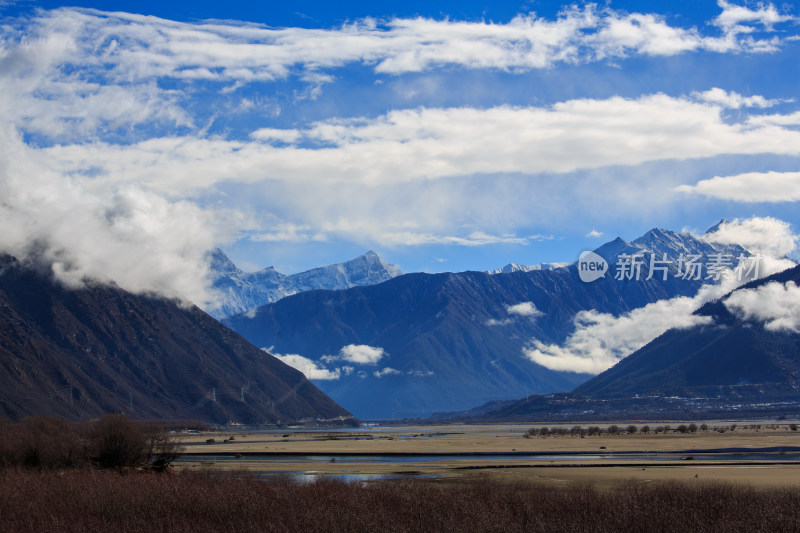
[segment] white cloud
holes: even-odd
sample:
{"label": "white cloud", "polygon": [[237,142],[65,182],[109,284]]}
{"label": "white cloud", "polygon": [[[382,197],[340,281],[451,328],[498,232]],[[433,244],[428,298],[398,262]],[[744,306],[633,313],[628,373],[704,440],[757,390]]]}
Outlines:
{"label": "white cloud", "polygon": [[603,232],[598,231],[593,229],[585,235],[586,237],[597,238],[604,236]]}
{"label": "white cloud", "polygon": [[[739,244],[752,253],[759,253],[769,258],[778,260],[792,253],[797,247],[800,236],[793,233],[791,227],[787,222],[771,217],[753,217],[746,219],[737,218],[730,221],[721,223],[715,232],[698,236],[702,240],[726,244]],[[787,263],[780,269],[773,269],[761,275],[767,275],[787,268],[792,265]]]}
{"label": "white cloud", "polygon": [[179,90],[159,88],[158,79],[173,79],[188,82],[207,81],[220,84],[225,95],[248,83],[271,81],[294,76],[310,85],[296,99],[316,98],[322,86],[335,80],[328,71],[355,63],[371,65],[377,73],[401,74],[451,66],[473,69],[499,69],[513,72],[638,55],[672,55],[702,50],[721,52],[769,52],[777,49],[784,34],[773,34],[769,40],[754,37],[755,31],[793,20],[790,16],[780,15],[771,3],[754,10],[724,3],[722,14],[714,21],[721,35],[704,35],[695,28],[671,27],[660,15],[619,12],[590,5],[568,8],[552,20],[522,14],[505,24],[417,18],[382,21],[365,19],[331,29],[269,28],[252,24],[216,21],[187,23],[127,13],[74,8],[39,11],[34,18],[17,20],[3,27],[5,38],[0,46],[5,81],[3,90],[22,105],[5,110],[4,115],[25,124],[26,129],[54,136],[90,135],[100,128],[154,122],[192,127],[192,119],[180,104],[188,96]]}
{"label": "white cloud", "polygon": [[[510,209],[508,195],[487,194],[478,201],[462,182],[469,178],[489,191],[498,175],[518,175],[547,184],[548,174],[669,159],[703,158],[733,153],[799,155],[800,137],[793,114],[725,122],[720,105],[657,94],[634,99],[619,98],[570,100],[546,107],[430,108],[396,110],[377,117],[335,118],[297,127],[258,129],[238,139],[206,135],[215,116],[195,116],[196,91],[202,86],[215,95],[233,99],[245,85],[292,77],[309,84],[307,96],[336,79],[334,69],[358,63],[381,73],[417,72],[445,66],[515,72],[638,55],[670,55],[691,51],[760,52],[777,47],[792,28],[768,40],[759,40],[754,30],[789,21],[769,5],[747,13],[725,3],[717,28],[679,28],[654,15],[585,7],[567,9],[553,21],[526,14],[504,24],[423,19],[363,20],[334,29],[273,28],[230,22],[185,23],[138,15],[69,8],[37,12],[30,18],[4,21],[0,42],[0,180],[3,221],[2,249],[25,256],[32,241],[44,247],[66,279],[90,276],[114,279],[127,290],[179,295],[202,305],[212,301],[202,255],[247,228],[252,238],[272,242],[304,242],[344,236],[394,245],[450,244],[460,246],[523,244],[535,239],[516,236],[518,215],[536,217],[521,207]],[[259,225],[255,217],[203,207],[196,197],[217,194],[223,187],[266,184],[259,208],[292,214],[291,219]],[[249,113],[264,103],[243,97],[229,106]],[[424,184],[429,195],[401,185]],[[554,191],[575,190],[574,183],[565,183]],[[37,144],[22,142],[23,135],[33,135]],[[277,114],[274,102],[263,113]]]}
{"label": "white cloud", "polygon": [[487,320],[485,324],[490,327],[495,326],[503,326],[511,324],[514,321],[512,317],[517,316],[533,318],[543,315],[541,311],[537,309],[532,302],[522,302],[517,304],[506,306],[506,312],[511,317],[500,320],[492,319]]}
{"label": "white cloud", "polygon": [[359,364],[368,364],[373,365],[386,356],[384,349],[380,347],[374,347],[367,345],[359,345],[351,344],[346,346],[342,347],[338,355],[338,359]]}
{"label": "white cloud", "polygon": [[439,244],[465,246],[482,246],[492,244],[527,244],[527,239],[518,237],[511,235],[504,235],[500,236],[487,234],[486,232],[475,231],[464,237],[454,236],[444,236],[427,233],[403,232],[389,232],[381,234],[378,238],[379,241],[387,245],[394,246],[398,245],[411,246],[430,245]]}
{"label": "white cloud", "polygon": [[[524,355],[534,362],[553,370],[597,374],[609,368],[671,328],[685,328],[710,322],[711,318],[692,314],[707,302],[721,298],[747,281],[745,264],[741,275],[736,271],[723,275],[719,284],[702,286],[695,297],[679,297],[655,302],[618,317],[592,310],[578,312],[573,319],[576,329],[562,345],[546,344],[534,338],[530,347],[523,349]],[[753,217],[745,220],[738,219],[720,225],[719,231],[701,238],[710,242],[737,243],[762,255],[758,276],[763,277],[796,266],[793,261],[780,259],[795,247],[797,239],[785,222],[772,218]],[[774,327],[790,327],[795,317],[800,317],[798,304],[790,299],[800,296],[795,287],[781,292],[772,287],[769,293],[738,291],[733,295],[742,294],[735,298],[726,300],[725,304],[766,320],[773,320]],[[773,296],[775,301],[766,301]]]}
{"label": "white cloud", "polygon": [[534,339],[532,346],[523,350],[524,355],[534,362],[552,370],[596,374],[604,371],[666,331],[671,328],[684,328],[707,322],[708,318],[691,315],[703,301],[708,301],[707,291],[699,298],[681,297],[655,302],[619,317],[591,310],[579,312],[574,318],[576,329],[567,339],[563,345],[546,344]]}
{"label": "white cloud", "polygon": [[314,232],[309,224],[278,223],[270,228],[271,232],[250,235],[249,239],[254,242],[305,242],[312,241],[323,242],[327,240],[327,236],[321,232]]}
{"label": "white cloud", "polygon": [[[200,190],[224,182],[253,183],[268,180],[290,181],[317,185],[349,183],[375,186],[473,175],[505,173],[557,173],[615,165],[634,165],[650,161],[712,157],[731,153],[800,155],[800,131],[772,124],[757,127],[744,123],[727,123],[722,119],[720,107],[657,94],[631,99],[617,97],[601,100],[584,99],[561,102],[551,107],[431,108],[396,110],[375,118],[332,119],[315,123],[305,129],[285,131],[286,138],[297,136],[310,146],[319,143],[318,149],[258,141],[247,142],[179,137],[153,139],[128,146],[94,143],[54,147],[41,150],[41,155],[87,183],[102,177],[108,180],[134,180],[170,194]],[[418,232],[397,232],[394,237],[396,241],[440,242],[449,238]],[[465,240],[477,242],[519,240],[515,235],[500,236],[475,233]],[[273,131],[269,137],[281,137]]]}
{"label": "white cloud", "polygon": [[682,185],[676,188],[676,191],[741,202],[764,202],[775,203],[800,201],[800,172],[750,172],[731,176],[722,177],[718,176],[700,181],[694,185]]}
{"label": "white cloud", "polygon": [[760,24],[769,30],[776,24],[788,21],[797,20],[793,17],[788,15],[782,15],[772,3],[766,3],[758,2],[758,10],[753,10],[745,6],[736,5],[724,0],[718,0],[718,5],[723,11],[718,17],[714,19],[714,24],[727,30],[730,31],[734,28],[742,28],[741,24],[747,22],[755,22]]}
{"label": "white cloud", "polygon": [[769,108],[782,102],[779,100],[769,100],[760,95],[746,97],[733,91],[729,92],[723,89],[715,87],[706,91],[693,93],[693,96],[699,100],[714,104],[718,104],[726,108],[733,109],[738,109],[745,107]]}
{"label": "white cloud", "polygon": [[516,315],[526,317],[534,317],[541,316],[543,313],[535,307],[532,302],[521,302],[521,303],[509,306],[506,307],[506,310],[509,315]]}
{"label": "white cloud", "polygon": [[[312,360],[298,354],[283,354],[271,353],[277,358],[284,363],[300,371],[310,380],[335,380],[341,377],[343,369],[338,368],[332,371],[320,366]],[[345,376],[352,372],[352,367],[343,367],[350,369],[345,372]]]}
{"label": "white cloud", "polygon": [[765,322],[765,328],[774,331],[785,331],[800,333],[800,288],[793,282],[784,283],[772,282],[753,289],[739,289],[724,300],[724,305],[738,316],[747,319],[753,319]]}
{"label": "white cloud", "polygon": [[23,259],[33,254],[51,264],[58,277],[71,286],[80,285],[85,277],[103,281],[112,280],[125,289],[139,293],[153,292],[189,300],[201,305],[213,302],[215,296],[209,289],[205,253],[228,238],[233,221],[223,212],[202,209],[189,201],[173,201],[132,183],[109,184],[105,186],[86,187],[52,169],[36,150],[29,147],[8,126],[0,126],[0,215],[3,221],[3,230],[0,234],[0,249]]}
{"label": "white cloud", "polygon": [[381,378],[385,376],[392,375],[399,375],[403,374],[403,372],[390,367],[386,367],[378,371],[373,372],[373,375],[378,378]]}

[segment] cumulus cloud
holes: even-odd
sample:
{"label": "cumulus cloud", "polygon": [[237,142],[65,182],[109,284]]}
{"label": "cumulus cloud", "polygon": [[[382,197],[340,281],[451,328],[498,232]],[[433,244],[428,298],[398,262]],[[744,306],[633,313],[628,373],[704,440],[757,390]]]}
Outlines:
{"label": "cumulus cloud", "polygon": [[723,10],[721,14],[714,19],[713,23],[718,26],[723,28],[727,31],[751,31],[742,26],[742,23],[757,23],[767,29],[772,29],[775,24],[788,21],[795,20],[792,16],[780,13],[773,3],[758,3],[758,9],[754,10],[746,6],[734,4],[725,0],[718,0],[718,5]]}
{"label": "cumulus cloud", "polygon": [[381,378],[390,375],[401,375],[404,373],[401,371],[390,367],[386,367],[378,371],[373,372],[373,375],[378,378]]}
{"label": "cumulus cloud", "polygon": [[[303,373],[309,380],[335,380],[340,379],[343,369],[336,368],[332,371],[320,366],[314,361],[298,354],[283,354],[271,353],[284,363]],[[352,367],[346,367],[345,376],[352,372]]]}
{"label": "cumulus cloud", "polygon": [[757,202],[779,203],[800,201],[800,172],[776,172],[752,172],[723,177],[718,176],[700,181],[694,185],[682,185],[676,188],[676,191],[707,196],[727,200],[752,203]]}
{"label": "cumulus cloud", "polygon": [[513,321],[513,317],[518,316],[522,317],[535,318],[544,314],[539,310],[538,310],[532,302],[522,302],[517,304],[506,306],[506,311],[509,317],[501,320],[493,319],[494,318],[487,320],[486,325],[489,326],[503,326],[511,324]]}
{"label": "cumulus cloud", "polygon": [[593,229],[585,235],[586,237],[597,238],[604,236],[603,232],[598,231]]}
{"label": "cumulus cloud", "polygon": [[[789,223],[773,217],[753,217],[745,219],[736,218],[731,221],[722,222],[714,232],[699,236],[700,240],[725,244],[738,244],[753,253],[759,253],[767,257],[779,260],[795,251],[800,237],[793,232]],[[772,269],[763,275],[767,275],[792,266],[788,263],[778,270]]]}
{"label": "cumulus cloud", "polygon": [[541,316],[543,313],[535,307],[535,305],[531,302],[521,302],[521,303],[509,306],[506,307],[506,310],[509,315],[516,315],[526,317],[534,317]]}
{"label": "cumulus cloud", "polygon": [[725,306],[740,318],[751,319],[764,322],[765,328],[774,331],[785,331],[800,333],[800,288],[792,281],[784,283],[772,282],[753,289],[739,289],[724,300]]}
{"label": "cumulus cloud", "polygon": [[224,213],[205,210],[188,201],[174,201],[132,183],[124,183],[101,187],[87,187],[54,170],[9,127],[0,127],[0,215],[3,221],[3,230],[0,234],[0,249],[23,259],[33,256],[50,264],[59,279],[71,286],[80,286],[85,278],[114,281],[123,288],[138,293],[157,293],[211,306],[216,299],[209,285],[205,253],[228,238],[229,224]]}
{"label": "cumulus cloud", "polygon": [[363,364],[374,365],[387,355],[382,347],[374,347],[367,345],[359,345],[351,344],[342,347],[337,355],[332,355],[324,356],[323,359],[328,362],[340,360],[358,364]]}
{"label": "cumulus cloud", "polygon": [[728,92],[720,88],[713,88],[706,91],[693,93],[697,99],[707,102],[720,105],[726,108],[733,109],[738,109],[745,107],[769,108],[782,102],[779,100],[769,100],[760,95],[756,95],[747,97],[733,91]]}

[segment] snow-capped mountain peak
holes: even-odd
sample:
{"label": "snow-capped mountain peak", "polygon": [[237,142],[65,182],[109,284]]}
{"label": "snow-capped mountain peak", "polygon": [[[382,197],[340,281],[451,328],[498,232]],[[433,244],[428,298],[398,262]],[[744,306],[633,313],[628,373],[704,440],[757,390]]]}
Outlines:
{"label": "snow-capped mountain peak", "polygon": [[365,286],[382,282],[402,274],[396,266],[383,262],[377,254],[371,250],[356,258],[346,262],[330,265],[291,275],[285,275],[270,267],[254,272],[242,272],[221,250],[216,249],[209,256],[214,289],[221,295],[221,301],[218,307],[206,310],[217,319],[225,318],[303,291],[319,289],[339,290],[357,286]]}

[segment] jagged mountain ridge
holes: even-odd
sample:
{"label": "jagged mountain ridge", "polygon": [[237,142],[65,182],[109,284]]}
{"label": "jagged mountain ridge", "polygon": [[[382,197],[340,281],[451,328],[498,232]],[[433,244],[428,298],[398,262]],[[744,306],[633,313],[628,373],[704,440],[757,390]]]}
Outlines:
{"label": "jagged mountain ridge", "polygon": [[383,262],[375,252],[370,251],[352,260],[290,275],[283,274],[271,267],[255,272],[243,272],[221,250],[217,249],[210,254],[210,267],[212,274],[212,287],[220,295],[219,304],[206,311],[217,319],[235,315],[299,292],[318,289],[340,290],[356,286],[364,286],[382,282],[402,274],[396,266]]}
{"label": "jagged mountain ridge", "polygon": [[48,268],[21,263],[9,255],[0,254],[0,416],[15,418],[27,416],[60,416],[74,421],[121,411],[137,419],[197,419],[214,423],[240,422],[277,424],[322,421],[333,423],[354,423],[350,414],[331,400],[300,373],[244,340],[196,307],[182,307],[175,301],[131,294],[117,287],[88,282],[84,288],[69,290],[53,280]]}
{"label": "jagged mountain ridge", "polygon": [[527,272],[543,270],[551,270],[568,266],[571,263],[563,262],[557,263],[541,263],[533,265],[523,265],[514,263],[510,263],[501,268],[489,271],[490,274],[510,273],[520,271]]}
{"label": "jagged mountain ridge", "polygon": [[[434,412],[463,410],[492,400],[517,398],[528,394],[570,390],[590,376],[549,370],[526,359],[521,350],[535,338],[547,343],[561,343],[574,328],[572,319],[578,311],[591,309],[618,315],[661,299],[695,295],[702,281],[689,279],[614,280],[612,271],[593,283],[580,282],[575,263],[563,268],[494,274],[479,272],[432,274],[407,274],[373,286],[352,288],[344,291],[313,291],[299,294],[222,321],[258,346],[273,347],[278,354],[299,354],[326,368],[350,366],[352,371],[334,380],[315,381],[323,390],[362,419],[426,416]],[[692,236],[654,229],[644,236],[657,254],[668,250],[676,256],[689,249],[701,251],[706,258],[713,253],[746,254],[740,246],[708,244]],[[388,355],[375,365],[359,365],[340,360],[339,351],[349,344],[379,347]],[[621,250],[649,251],[641,239],[630,243],[620,239],[610,242]],[[521,315],[510,312],[512,306],[529,301],[542,315]],[[607,254],[612,268],[616,260],[607,247],[597,250]]]}

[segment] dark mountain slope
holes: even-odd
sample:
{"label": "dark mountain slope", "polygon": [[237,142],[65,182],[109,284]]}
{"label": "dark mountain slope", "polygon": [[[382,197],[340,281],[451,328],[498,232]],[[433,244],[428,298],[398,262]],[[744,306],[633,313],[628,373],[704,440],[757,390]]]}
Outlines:
{"label": "dark mountain slope", "polygon": [[[670,330],[613,367],[575,389],[575,393],[599,398],[641,395],[673,395],[704,394],[703,389],[710,387],[732,387],[756,384],[763,385],[767,397],[800,395],[800,334],[784,331],[771,331],[755,321],[736,318],[724,305],[723,299],[703,306],[695,313],[710,317],[711,324],[691,328]],[[800,266],[749,284],[739,290],[761,286],[771,282],[800,281]]]}
{"label": "dark mountain slope", "polygon": [[217,423],[286,423],[319,419],[346,419],[350,415],[313,385],[302,374],[255,347],[195,307],[183,308],[173,301],[130,294],[118,288],[95,284],[71,291],[52,281],[47,273],[22,264],[7,255],[0,255],[0,416],[56,415],[75,420],[111,412],[124,412],[136,418],[195,418]]}
{"label": "dark mountain slope", "polygon": [[[675,257],[691,249],[706,254],[723,251],[735,256],[744,250],[736,246],[715,247],[688,236],[655,229],[646,236],[646,244],[617,239],[599,251],[606,255],[612,270],[603,278],[588,284],[580,280],[575,265],[549,270],[492,274],[481,272],[403,275],[377,285],[338,291],[312,291],[290,296],[246,314],[234,316],[223,321],[258,347],[273,347],[278,354],[300,354],[329,369],[338,368],[343,372],[338,379],[316,382],[327,394],[362,418],[421,417],[437,411],[463,410],[491,400],[518,398],[528,394],[570,390],[590,376],[549,370],[525,358],[523,350],[534,338],[546,343],[561,343],[574,328],[573,317],[578,311],[591,309],[617,315],[664,298],[695,295],[701,282],[675,277],[646,279],[613,280],[616,253],[647,253],[650,248],[669,251]],[[323,357],[337,357],[342,347],[352,344],[382,348],[387,355],[372,366]],[[510,312],[510,307],[529,301],[540,314],[525,315]]]}

